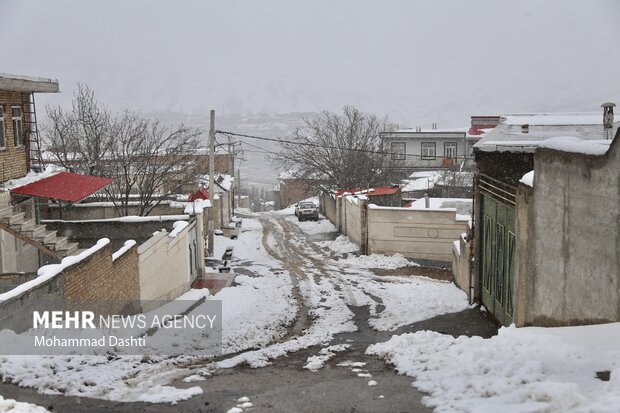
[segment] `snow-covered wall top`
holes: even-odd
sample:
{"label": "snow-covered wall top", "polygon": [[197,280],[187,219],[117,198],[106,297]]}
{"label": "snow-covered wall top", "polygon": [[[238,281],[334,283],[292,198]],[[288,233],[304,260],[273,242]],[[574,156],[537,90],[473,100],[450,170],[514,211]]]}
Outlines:
{"label": "snow-covered wall top", "polygon": [[80,262],[108,245],[111,241],[107,238],[101,238],[95,245],[75,256],[69,256],[62,259],[61,263],[45,265],[38,270],[36,278],[0,295],[0,302],[2,302],[16,297],[40,285],[56,276],[69,267]]}

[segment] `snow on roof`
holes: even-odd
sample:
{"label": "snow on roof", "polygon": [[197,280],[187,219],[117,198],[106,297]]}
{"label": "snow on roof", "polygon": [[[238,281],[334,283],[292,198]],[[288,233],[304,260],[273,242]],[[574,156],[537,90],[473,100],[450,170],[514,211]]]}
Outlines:
{"label": "snow on roof", "polygon": [[605,154],[608,150],[612,141],[611,140],[591,139],[583,139],[573,136],[558,136],[542,140],[532,141],[534,140],[522,141],[490,141],[484,142],[479,148],[484,151],[509,152],[533,152],[538,148],[546,148],[560,151],[590,155],[600,155]]}
{"label": "snow on roof", "polygon": [[40,180],[54,175],[60,172],[65,171],[65,169],[54,165],[48,165],[44,171],[39,173],[33,172],[29,172],[23,177],[9,180],[2,185],[4,191],[9,191],[14,188],[26,185]]}
{"label": "snow on roof", "polygon": [[429,171],[427,172],[416,172],[411,175],[413,179],[407,182],[407,184],[402,188],[402,192],[409,192],[426,190],[434,188],[435,183],[440,179],[442,173],[439,171]]}
{"label": "snow on roof", "polygon": [[225,174],[221,174],[217,177],[216,182],[216,184],[225,191],[229,191],[231,189],[234,179],[232,176]]}
{"label": "snow on roof", "polygon": [[601,112],[571,112],[567,113],[542,113],[501,115],[500,122],[509,125],[532,125],[549,126],[572,125],[602,125],[603,117]]}
{"label": "snow on roof", "polygon": [[533,187],[534,174],[534,170],[533,170],[529,172],[523,175],[523,177],[518,181],[530,187]]}
{"label": "snow on roof", "polygon": [[437,132],[435,133],[457,132],[462,133],[468,131],[469,127],[445,128],[436,129],[428,128],[414,128],[404,127],[396,130],[395,132],[400,133],[408,133],[412,132],[422,133]]}
{"label": "snow on roof", "polygon": [[0,90],[27,92],[50,93],[55,93],[59,92],[59,84],[57,79],[8,74],[6,73],[0,73]]}
{"label": "snow on roof", "polygon": [[541,141],[538,146],[540,148],[544,148],[573,153],[577,153],[589,155],[602,155],[607,152],[611,144],[612,140],[583,140],[576,137],[566,136],[568,137],[557,137]]}
{"label": "snow on roof", "polygon": [[211,208],[212,206],[211,201],[207,199],[196,199],[195,201],[189,202],[184,203],[184,214],[202,214],[205,208]]}
{"label": "snow on roof", "polygon": [[[501,117],[501,123],[495,128],[487,133],[474,147],[478,150],[488,152],[502,151],[519,152],[533,152],[539,146],[539,142],[547,139],[561,137],[574,137],[584,140],[603,140],[603,126],[601,114],[587,113],[559,113],[554,114],[506,115]],[[620,122],[615,122],[612,132],[614,135],[620,125]]]}

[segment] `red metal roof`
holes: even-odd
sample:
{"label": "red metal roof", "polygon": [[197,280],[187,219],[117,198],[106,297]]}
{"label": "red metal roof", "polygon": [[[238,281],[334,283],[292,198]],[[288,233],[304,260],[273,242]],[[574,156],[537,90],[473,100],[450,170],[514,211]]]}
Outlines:
{"label": "red metal roof", "polygon": [[203,189],[197,189],[192,192],[192,193],[188,198],[188,202],[192,202],[198,199],[202,199],[207,200],[209,199],[209,193],[207,189],[205,188],[201,188]]}
{"label": "red metal roof", "polygon": [[11,193],[20,195],[50,199],[60,201],[66,201],[75,203],[104,188],[112,183],[112,179],[85,175],[81,175],[65,172],[59,173],[11,190]]}
{"label": "red metal roof", "polygon": [[367,194],[369,197],[376,196],[392,195],[397,193],[400,192],[401,188],[399,187],[380,187],[378,188],[374,188],[368,193]]}

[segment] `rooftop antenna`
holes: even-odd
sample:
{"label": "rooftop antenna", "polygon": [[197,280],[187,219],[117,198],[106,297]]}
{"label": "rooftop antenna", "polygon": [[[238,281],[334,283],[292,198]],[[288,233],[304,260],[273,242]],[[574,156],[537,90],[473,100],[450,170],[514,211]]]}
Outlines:
{"label": "rooftop antenna", "polygon": [[611,140],[614,118],[614,114],[613,109],[616,105],[612,102],[607,102],[600,105],[603,109],[603,116],[604,136],[606,140]]}

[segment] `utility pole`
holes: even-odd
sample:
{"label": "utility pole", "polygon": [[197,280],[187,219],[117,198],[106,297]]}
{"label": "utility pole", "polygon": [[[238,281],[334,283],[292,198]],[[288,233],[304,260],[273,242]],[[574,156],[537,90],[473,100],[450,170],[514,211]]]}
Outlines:
{"label": "utility pole", "polygon": [[240,177],[241,179],[240,169],[238,169],[237,172],[235,185],[239,185],[237,192],[237,204],[240,208],[241,206],[241,184]]}
{"label": "utility pole", "polygon": [[233,183],[231,187],[231,191],[229,199],[231,200],[232,210],[234,215],[235,207],[235,199],[234,194],[236,186],[235,178],[234,163],[235,153],[234,146],[232,143],[232,139],[230,135],[228,137],[228,150],[229,154],[228,159],[228,170],[233,178]]}
{"label": "utility pole", "polygon": [[209,196],[212,206],[210,210],[208,222],[208,248],[209,256],[213,256],[214,250],[214,218],[215,210],[214,212],[215,200],[215,181],[214,177],[215,171],[215,111],[211,109],[210,114],[209,143],[210,147],[209,158]]}

